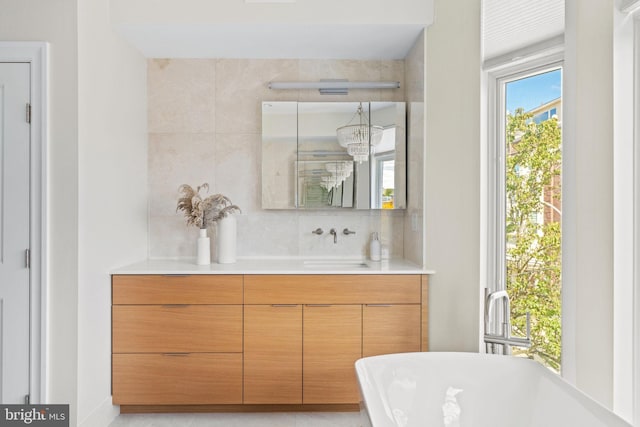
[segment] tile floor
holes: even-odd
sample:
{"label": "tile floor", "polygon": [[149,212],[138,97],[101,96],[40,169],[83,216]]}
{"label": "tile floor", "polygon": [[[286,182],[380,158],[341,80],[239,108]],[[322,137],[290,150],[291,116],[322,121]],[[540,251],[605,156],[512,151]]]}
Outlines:
{"label": "tile floor", "polygon": [[121,414],[111,423],[109,427],[358,427],[362,425],[359,412],[332,413],[326,412],[309,412],[307,413],[241,413],[191,414]]}

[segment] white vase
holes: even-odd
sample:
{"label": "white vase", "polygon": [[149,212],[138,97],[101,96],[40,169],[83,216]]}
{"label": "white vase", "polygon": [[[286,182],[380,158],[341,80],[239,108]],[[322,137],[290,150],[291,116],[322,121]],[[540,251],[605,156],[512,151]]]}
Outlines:
{"label": "white vase", "polygon": [[234,215],[228,215],[217,222],[217,257],[218,263],[222,264],[235,263],[236,261],[236,243],[237,223]]}
{"label": "white vase", "polygon": [[206,265],[211,264],[210,245],[210,239],[207,235],[207,229],[199,229],[199,236],[197,240],[197,254],[196,261],[197,265]]}

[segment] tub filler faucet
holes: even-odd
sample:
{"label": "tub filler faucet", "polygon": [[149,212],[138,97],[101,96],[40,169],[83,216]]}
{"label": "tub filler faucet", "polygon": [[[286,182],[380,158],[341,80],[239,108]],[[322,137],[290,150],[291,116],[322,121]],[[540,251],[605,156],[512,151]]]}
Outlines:
{"label": "tub filler faucet", "polygon": [[[526,338],[511,336],[510,309],[510,300],[508,294],[505,290],[497,291],[490,293],[486,288],[485,295],[484,340],[488,353],[495,354],[495,345],[502,345],[504,355],[511,355],[511,346],[530,348],[531,344],[530,329],[530,315],[527,311],[526,318]],[[499,333],[491,332],[490,324],[494,314],[494,307],[499,301],[502,307],[501,324],[501,330]]]}
{"label": "tub filler faucet", "polygon": [[334,244],[337,243],[337,233],[335,229],[336,228],[331,228],[329,233],[332,235],[333,235],[334,243]]}

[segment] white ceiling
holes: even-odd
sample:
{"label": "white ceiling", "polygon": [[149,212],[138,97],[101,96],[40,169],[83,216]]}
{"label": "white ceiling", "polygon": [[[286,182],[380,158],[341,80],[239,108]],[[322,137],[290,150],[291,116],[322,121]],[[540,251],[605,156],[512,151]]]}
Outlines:
{"label": "white ceiling", "polygon": [[483,17],[482,21],[483,55],[484,59],[490,59],[557,36],[564,33],[564,0],[482,0],[482,7]]}
{"label": "white ceiling", "polygon": [[[421,24],[335,24],[319,23],[315,24],[277,23],[268,24],[254,23],[233,24],[227,23],[169,23],[135,22],[125,20],[114,24],[116,29],[148,58],[270,58],[335,59],[403,59],[426,26]],[[482,35],[483,59],[488,60],[561,35],[564,31],[564,0],[482,0]]]}
{"label": "white ceiling", "polygon": [[260,58],[343,59],[403,59],[406,55],[424,28],[424,25],[413,24],[375,25],[368,24],[346,25],[333,25],[321,24],[307,25],[285,24],[147,24],[143,23],[129,24],[117,24],[117,30],[147,57],[154,58]]}

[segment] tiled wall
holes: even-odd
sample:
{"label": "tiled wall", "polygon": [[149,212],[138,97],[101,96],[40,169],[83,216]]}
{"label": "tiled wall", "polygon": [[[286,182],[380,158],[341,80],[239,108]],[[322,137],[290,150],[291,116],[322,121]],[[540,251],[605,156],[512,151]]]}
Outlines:
{"label": "tiled wall", "polygon": [[408,127],[407,144],[408,142],[407,157],[408,178],[407,182],[408,192],[407,206],[404,227],[404,258],[422,266],[424,254],[424,232],[423,228],[424,214],[424,188],[425,124],[424,120],[425,114],[424,104],[425,100],[425,51],[424,36],[420,36],[405,59],[405,75]]}
{"label": "tiled wall", "polygon": [[[149,131],[149,178],[150,192],[149,219],[150,229],[149,256],[153,258],[194,256],[197,229],[186,226],[182,215],[176,212],[177,188],[184,183],[194,186],[208,182],[212,193],[223,193],[243,210],[238,217],[238,257],[289,256],[366,256],[370,233],[379,230],[383,243],[389,246],[393,257],[404,257],[405,212],[354,211],[325,211],[261,210],[261,103],[268,100],[333,101],[404,101],[405,61],[314,60],[202,59],[152,59],[148,61]],[[268,81],[288,80],[315,81],[328,78],[345,78],[351,80],[396,80],[401,82],[401,89],[352,91],[348,96],[322,96],[315,90],[269,90]],[[340,231],[346,227],[356,231],[355,235],[339,235],[337,245],[327,231],[332,227]],[[320,237],[310,232],[320,226],[326,233]]]}

